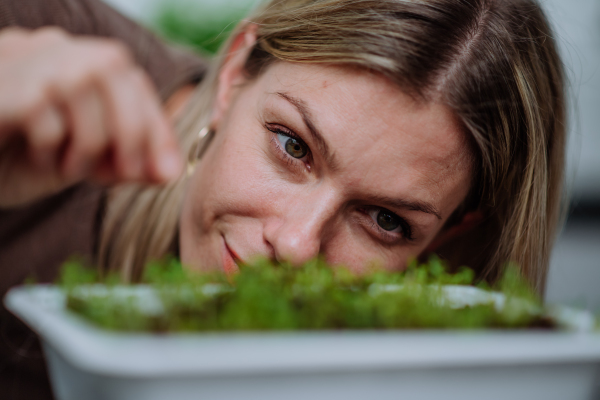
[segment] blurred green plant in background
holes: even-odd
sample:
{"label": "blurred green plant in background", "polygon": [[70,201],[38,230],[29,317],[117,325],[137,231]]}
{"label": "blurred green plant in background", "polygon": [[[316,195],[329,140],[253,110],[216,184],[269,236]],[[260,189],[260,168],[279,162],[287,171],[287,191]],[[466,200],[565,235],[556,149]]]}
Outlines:
{"label": "blurred green plant in background", "polygon": [[210,1],[174,0],[163,2],[159,4],[151,25],[159,34],[170,41],[190,48],[204,55],[215,55],[220,47],[240,20],[242,20],[258,2],[253,0],[214,0]]}

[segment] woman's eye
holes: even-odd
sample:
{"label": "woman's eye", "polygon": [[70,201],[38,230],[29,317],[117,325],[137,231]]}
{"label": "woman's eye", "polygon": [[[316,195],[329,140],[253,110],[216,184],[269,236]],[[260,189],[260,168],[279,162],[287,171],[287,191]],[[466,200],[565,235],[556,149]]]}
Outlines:
{"label": "woman's eye", "polygon": [[399,217],[393,213],[392,213],[384,209],[380,209],[376,214],[375,219],[378,225],[383,229],[387,231],[391,231],[395,230],[401,226],[401,221]]}
{"label": "woman's eye", "polygon": [[300,159],[304,157],[308,154],[308,147],[306,144],[299,140],[281,133],[277,133],[277,137],[281,145],[289,155],[295,158]]}
{"label": "woman's eye", "polygon": [[390,232],[394,232],[401,233],[403,236],[408,237],[410,233],[407,230],[406,224],[403,219],[387,209],[374,207],[368,210],[367,212],[372,219],[379,227],[385,231]]}

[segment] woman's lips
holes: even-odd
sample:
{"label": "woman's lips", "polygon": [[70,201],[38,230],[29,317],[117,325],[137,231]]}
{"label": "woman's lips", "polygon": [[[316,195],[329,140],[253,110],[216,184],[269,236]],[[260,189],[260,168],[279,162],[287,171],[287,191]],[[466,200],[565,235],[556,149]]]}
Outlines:
{"label": "woman's lips", "polygon": [[223,266],[224,272],[229,276],[230,276],[239,272],[239,265],[241,262],[239,257],[234,251],[230,249],[224,237],[223,239],[223,251],[222,249]]}

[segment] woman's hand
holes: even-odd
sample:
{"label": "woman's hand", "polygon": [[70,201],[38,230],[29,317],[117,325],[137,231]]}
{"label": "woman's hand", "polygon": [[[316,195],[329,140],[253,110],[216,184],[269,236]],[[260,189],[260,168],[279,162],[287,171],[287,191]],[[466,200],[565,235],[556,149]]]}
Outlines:
{"label": "woman's hand", "polygon": [[47,28],[31,31],[10,28],[0,31],[0,207],[17,206],[57,192],[81,180],[90,179],[105,183],[136,181],[162,183],[177,177],[181,170],[181,160],[176,139],[161,107],[159,99],[147,75],[136,65],[124,46],[112,40],[73,37],[58,28]]}

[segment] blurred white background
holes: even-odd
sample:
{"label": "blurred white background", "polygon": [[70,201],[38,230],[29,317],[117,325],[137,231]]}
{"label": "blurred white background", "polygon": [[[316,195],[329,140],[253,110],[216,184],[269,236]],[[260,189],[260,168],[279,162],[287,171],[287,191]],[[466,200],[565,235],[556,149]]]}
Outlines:
{"label": "blurred white background", "polygon": [[[567,304],[591,309],[600,312],[600,0],[540,0],[555,30],[556,38],[565,64],[570,85],[570,122],[568,152],[567,188],[573,201],[575,211],[570,218],[558,241],[552,261],[546,296],[547,302]],[[157,10],[168,0],[104,0],[134,19],[152,27]],[[261,0],[178,0],[178,2],[202,3],[213,9],[247,9]]]}

